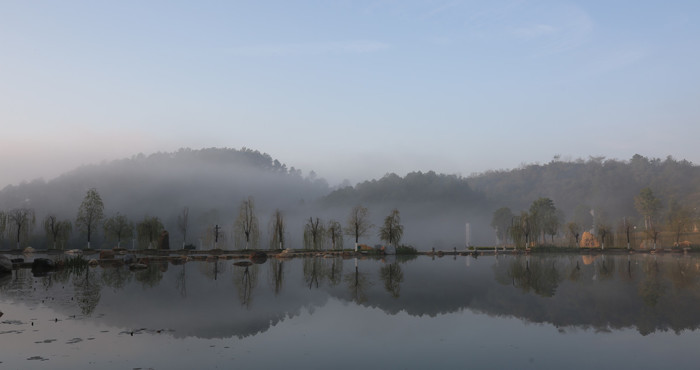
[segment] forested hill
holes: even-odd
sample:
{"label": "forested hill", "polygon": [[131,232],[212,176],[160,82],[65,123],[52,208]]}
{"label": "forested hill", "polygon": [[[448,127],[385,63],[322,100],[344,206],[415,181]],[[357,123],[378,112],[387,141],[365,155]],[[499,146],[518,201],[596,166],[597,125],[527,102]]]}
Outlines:
{"label": "forested hill", "polygon": [[[562,211],[566,222],[572,219],[575,209],[607,215],[611,221],[619,217],[638,216],[633,200],[643,188],[650,188],[664,207],[676,200],[691,210],[700,208],[700,168],[685,160],[651,159],[637,155],[627,161],[592,158],[588,160],[563,161],[556,159],[546,164],[530,164],[513,170],[493,171],[467,177],[415,171],[403,177],[393,174],[334,191],[312,171],[305,177],[299,169],[290,168],[266,154],[244,148],[239,150],[210,148],[198,150],[184,149],[171,153],[142,154],[126,159],[81,167],[49,181],[38,180],[0,189],[0,212],[23,207],[33,209],[39,222],[50,212],[62,219],[73,220],[88,189],[96,188],[104,202],[104,213],[108,217],[119,212],[135,222],[149,216],[160,217],[168,230],[176,230],[177,215],[188,206],[194,227],[193,235],[214,224],[231,228],[242,200],[252,196],[255,200],[256,212],[263,229],[276,208],[285,213],[290,240],[299,243],[305,220],[318,216],[325,222],[332,219],[344,223],[352,206],[362,205],[368,208],[371,222],[376,226],[395,208],[399,210],[405,230],[403,241],[421,249],[463,247],[465,242],[465,223],[469,223],[468,237],[473,245],[487,245],[495,242],[495,236],[490,224],[494,211],[501,207],[509,207],[516,213],[527,208],[541,196],[552,199],[556,208]],[[379,242],[376,228],[366,238],[365,243]],[[77,230],[72,237],[79,238]]]}
{"label": "forested hill", "polygon": [[399,208],[407,226],[406,234],[421,242],[420,233],[428,232],[437,238],[446,236],[447,245],[463,243],[465,222],[471,223],[471,243],[488,244],[495,242],[493,231],[489,224],[495,209],[507,206],[517,213],[528,209],[535,200],[544,197],[552,199],[556,208],[563,212],[563,223],[572,219],[575,212],[595,210],[596,214],[611,221],[623,217],[641,220],[633,200],[643,188],[650,188],[660,201],[660,217],[673,200],[692,210],[700,207],[700,168],[685,160],[676,160],[671,157],[661,160],[636,155],[628,161],[593,157],[586,160],[564,161],[556,159],[546,164],[529,164],[513,170],[491,171],[466,178],[444,174],[413,172],[402,178],[395,174],[389,174],[380,179],[362,182],[353,187],[336,190],[322,199],[321,203],[327,207],[349,207],[354,204],[363,204],[378,213],[374,222],[381,222],[381,218],[392,208]]}
{"label": "forested hill", "polygon": [[106,215],[119,212],[136,220],[148,215],[159,217],[166,222],[186,206],[190,207],[194,215],[211,211],[224,216],[238,212],[239,202],[253,195],[259,209],[292,208],[301,203],[312,201],[328,193],[329,189],[325,180],[316,178],[313,172],[304,178],[300,169],[290,168],[267,154],[249,149],[208,148],[199,150],[185,149],[170,153],[141,154],[125,159],[99,164],[83,166],[47,182],[39,180],[6,187],[0,193],[0,210],[28,206],[35,209],[40,220],[47,211],[72,219],[85,195],[87,189],[96,188],[104,201]]}
{"label": "forested hill", "polygon": [[370,180],[359,183],[354,187],[348,187],[334,191],[323,199],[323,203],[330,205],[344,205],[362,203],[370,204],[383,203],[401,205],[399,204],[412,203],[424,206],[443,205],[447,204],[471,207],[484,204],[485,198],[483,194],[472,189],[466,179],[454,175],[436,174],[433,170],[426,173],[418,172],[409,173],[403,178],[393,173],[389,174],[377,180]]}
{"label": "forested hill", "polygon": [[647,158],[636,154],[628,161],[605,159],[601,157],[592,157],[588,160],[562,161],[556,159],[546,164],[530,164],[517,169],[500,171],[492,171],[472,176],[467,180],[474,189],[482,192],[498,206],[507,206],[515,211],[527,209],[532,202],[540,197],[547,197],[554,200],[556,207],[563,210],[568,219],[576,207],[581,206],[604,211],[612,217],[632,216],[638,214],[634,207],[634,197],[644,188],[649,187],[662,202],[662,206],[673,200],[683,203],[692,209],[700,206],[700,168],[685,160],[676,160],[669,156],[664,160]]}

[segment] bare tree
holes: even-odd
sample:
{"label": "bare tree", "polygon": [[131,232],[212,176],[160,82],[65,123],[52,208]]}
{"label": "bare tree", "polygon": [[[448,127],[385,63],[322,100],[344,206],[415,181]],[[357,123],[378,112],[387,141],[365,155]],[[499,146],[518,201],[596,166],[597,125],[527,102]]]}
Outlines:
{"label": "bare tree", "polygon": [[270,248],[273,249],[277,248],[280,249],[284,249],[285,239],[285,230],[286,226],[283,214],[279,209],[276,209],[272,216],[269,224],[270,240]]}
{"label": "bare tree", "polygon": [[17,208],[10,210],[7,216],[8,221],[12,230],[16,236],[17,248],[20,249],[20,243],[22,238],[28,239],[29,236],[36,222],[34,210],[30,208],[22,207],[24,208]]}
{"label": "bare tree", "polygon": [[345,234],[354,237],[355,241],[355,250],[359,242],[359,236],[365,236],[369,230],[373,227],[369,220],[369,213],[367,208],[357,205],[352,209],[347,221],[347,224],[345,230]]}
{"label": "bare tree", "polygon": [[321,250],[323,245],[325,236],[325,228],[323,224],[319,218],[313,219],[313,217],[309,217],[309,218],[304,226],[304,232],[303,236],[304,240],[304,246],[306,249]]}
{"label": "bare tree", "polygon": [[252,197],[250,197],[241,203],[239,211],[239,215],[235,222],[234,229],[236,246],[239,246],[245,243],[245,250],[249,249],[251,245],[255,248],[258,246],[259,234],[258,220],[255,214],[254,201]]}
{"label": "bare tree", "polygon": [[598,233],[599,238],[600,236],[601,245],[601,249],[605,250],[605,244],[606,240],[611,238],[611,233],[612,235],[610,228],[607,223],[602,222],[597,225]]}
{"label": "bare tree", "polygon": [[630,236],[633,227],[631,223],[628,218],[629,217],[623,217],[622,221],[620,222],[618,230],[625,234],[626,238],[627,246],[628,251],[631,247],[630,245],[631,243],[631,234]]}
{"label": "bare tree", "polygon": [[126,216],[117,213],[116,215],[109,218],[105,221],[103,227],[105,232],[105,236],[110,239],[116,239],[118,244],[117,245],[118,248],[121,248],[121,243],[122,239],[133,235],[133,231],[134,227],[132,222],[128,220]]}
{"label": "bare tree", "polygon": [[653,241],[653,250],[656,250],[657,243],[659,235],[660,235],[660,231],[655,224],[652,223],[649,229],[646,230],[646,233],[647,237]]}
{"label": "bare tree", "polygon": [[331,220],[328,222],[327,231],[326,229],[328,239],[331,243],[331,247],[333,250],[338,249],[343,249],[343,233],[341,224],[335,220]]}
{"label": "bare tree", "polygon": [[90,249],[90,243],[93,230],[96,228],[104,217],[104,204],[99,194],[95,188],[91,188],[87,192],[85,197],[79,208],[76,223],[78,228],[87,235],[87,248]]}
{"label": "bare tree", "polygon": [[184,207],[182,211],[178,216],[177,218],[177,222],[178,230],[182,233],[183,237],[183,249],[185,248],[187,239],[187,234],[189,223],[189,207]]}
{"label": "bare tree", "polygon": [[572,221],[566,224],[567,231],[568,235],[572,238],[574,238],[575,243],[575,247],[579,245],[579,240],[581,229],[581,227],[577,223]]}
{"label": "bare tree", "polygon": [[53,244],[53,248],[56,249],[57,247],[57,242],[60,241],[65,242],[68,238],[72,230],[72,226],[71,222],[67,220],[59,221],[55,214],[50,214],[45,217],[44,222],[44,228],[47,235],[51,240]]}

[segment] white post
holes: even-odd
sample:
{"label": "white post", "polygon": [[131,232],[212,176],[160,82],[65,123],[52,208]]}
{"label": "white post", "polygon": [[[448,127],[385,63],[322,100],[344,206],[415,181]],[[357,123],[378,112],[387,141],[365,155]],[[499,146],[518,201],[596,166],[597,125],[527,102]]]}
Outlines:
{"label": "white post", "polygon": [[470,223],[468,222],[466,222],[465,227],[465,241],[468,249],[471,243],[470,234]]}

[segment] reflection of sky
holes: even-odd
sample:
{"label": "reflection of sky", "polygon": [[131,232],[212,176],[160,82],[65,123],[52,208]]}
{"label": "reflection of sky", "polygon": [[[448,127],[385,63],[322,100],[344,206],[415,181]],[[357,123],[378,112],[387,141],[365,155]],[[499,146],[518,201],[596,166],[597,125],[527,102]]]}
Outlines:
{"label": "reflection of sky", "polygon": [[[66,320],[55,323],[50,320],[38,320],[35,332],[23,325],[23,334],[3,334],[3,364],[10,368],[40,367],[56,369],[83,368],[119,369],[139,367],[148,368],[188,369],[233,366],[237,368],[258,369],[297,367],[350,369],[355,368],[524,368],[550,369],[573,368],[665,368],[671,359],[677,369],[694,368],[695,343],[700,339],[698,332],[679,334],[658,333],[645,337],[639,336],[633,329],[601,334],[587,329],[561,335],[552,325],[535,325],[511,318],[496,318],[464,311],[431,317],[416,317],[403,313],[387,315],[379,309],[359,306],[332,298],[323,306],[310,311],[305,309],[299,315],[276,324],[264,333],[243,338],[204,339],[198,338],[177,339],[167,334],[153,332],[131,335],[122,333],[122,329],[93,322]],[[27,312],[23,306],[11,306],[5,315],[40,316],[50,315],[51,311],[44,307]],[[43,362],[26,360],[34,355],[49,359]],[[72,338],[82,338],[80,343],[66,344]],[[57,339],[50,343],[42,343],[48,339]]]}
{"label": "reflection of sky", "polygon": [[[61,368],[74,363],[109,368],[141,367],[178,368],[209,367],[232,360],[246,368],[270,368],[313,362],[314,367],[408,367],[412,368],[473,366],[501,368],[514,365],[518,368],[660,367],[671,358],[681,368],[690,368],[699,331],[658,331],[670,327],[697,328],[697,271],[684,271],[696,280],[676,280],[677,266],[694,266],[695,257],[634,256],[630,263],[632,278],[627,275],[627,256],[598,258],[586,266],[579,256],[530,258],[531,283],[542,266],[557,266],[558,285],[553,296],[536,293],[532,287],[520,286],[512,266],[524,266],[526,257],[446,258],[434,260],[424,257],[400,265],[404,275],[398,299],[392,296],[378,276],[382,261],[359,260],[360,274],[366,277],[363,304],[354,303],[346,278],[334,287],[321,277],[318,288],[309,288],[300,259],[285,262],[283,289],[275,296],[268,263],[258,266],[249,306],[242,304],[236,279],[242,276],[230,260],[221,262],[216,281],[210,271],[214,264],[196,263],[168,267],[159,283],[152,286],[132,278],[123,289],[101,286],[98,306],[87,319],[72,299],[74,284],[56,280],[47,288],[46,279],[22,274],[19,279],[3,280],[0,289],[0,334],[3,344],[3,364],[13,368],[23,364]],[[650,307],[639,295],[656,286],[659,299]],[[354,275],[354,262],[348,259],[343,266],[343,275]],[[175,278],[186,271],[186,295]],[[34,355],[50,359],[44,362],[25,362]],[[93,269],[89,278],[99,281],[101,269]],[[576,278],[571,274],[578,261],[580,266]],[[636,357],[619,356],[634,350]],[[19,286],[25,294],[13,294]],[[652,285],[652,275],[660,278]]]}

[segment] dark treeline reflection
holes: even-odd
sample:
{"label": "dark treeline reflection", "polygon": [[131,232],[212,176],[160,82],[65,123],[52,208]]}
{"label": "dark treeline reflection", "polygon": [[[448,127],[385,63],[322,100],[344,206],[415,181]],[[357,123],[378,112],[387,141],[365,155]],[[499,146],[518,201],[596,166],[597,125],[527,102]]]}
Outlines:
{"label": "dark treeline reflection", "polygon": [[643,335],[658,331],[696,330],[700,325],[700,258],[692,255],[510,255],[504,256],[397,259],[375,260],[367,259],[313,258],[283,260],[271,259],[262,264],[235,264],[231,261],[172,263],[152,263],[147,269],[133,272],[123,267],[69,269],[34,277],[30,270],[22,269],[0,279],[0,295],[4,301],[47,305],[66,317],[95,320],[119,327],[169,329],[177,337],[193,336],[207,338],[255,335],[268,330],[283,320],[325,306],[329,299],[380,309],[388,315],[404,312],[412,316],[435,316],[469,310],[491,316],[514,317],[529,322],[552,324],[562,330],[580,328],[602,331],[633,328]]}

